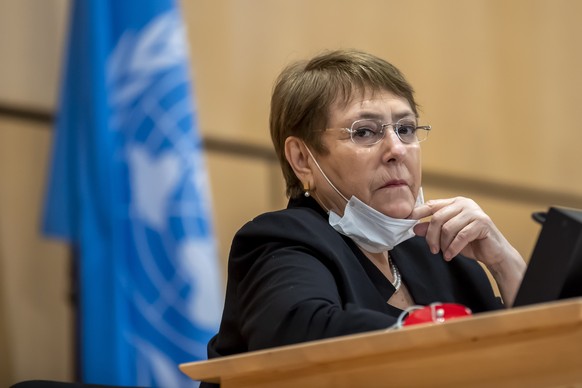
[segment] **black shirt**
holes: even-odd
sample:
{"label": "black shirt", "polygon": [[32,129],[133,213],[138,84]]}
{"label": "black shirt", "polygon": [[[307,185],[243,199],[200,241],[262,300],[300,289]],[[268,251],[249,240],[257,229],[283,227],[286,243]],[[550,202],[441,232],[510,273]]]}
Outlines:
{"label": "black shirt", "polygon": [[[219,333],[208,342],[208,357],[212,358],[266,348],[386,328],[394,324],[402,311],[386,303],[395,290],[389,281],[350,239],[338,233],[328,224],[327,215],[312,198],[300,198],[290,200],[287,209],[264,214],[247,223],[235,234],[229,259],[226,299]],[[432,254],[423,237],[414,237],[394,247],[390,254],[416,304],[425,305],[435,302],[451,302],[463,304],[475,313],[502,308],[500,300],[495,296],[486,274],[477,262],[461,256],[446,263],[441,254]]]}

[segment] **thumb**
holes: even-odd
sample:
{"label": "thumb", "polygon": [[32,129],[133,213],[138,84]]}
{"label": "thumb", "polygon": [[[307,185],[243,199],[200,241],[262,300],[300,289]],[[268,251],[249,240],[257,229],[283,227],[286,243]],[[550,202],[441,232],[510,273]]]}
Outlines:
{"label": "thumb", "polygon": [[413,229],[414,233],[418,236],[424,237],[426,236],[429,224],[429,222],[420,222],[416,224]]}

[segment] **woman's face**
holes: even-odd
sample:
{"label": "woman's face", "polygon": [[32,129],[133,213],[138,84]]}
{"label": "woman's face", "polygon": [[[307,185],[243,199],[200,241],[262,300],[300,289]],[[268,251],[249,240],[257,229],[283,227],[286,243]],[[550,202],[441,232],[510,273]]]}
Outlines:
{"label": "woman's face", "polygon": [[[395,133],[392,126],[387,127],[385,136],[379,143],[369,146],[355,144],[347,131],[338,128],[349,128],[354,121],[366,118],[377,118],[383,123],[395,123],[405,117],[416,123],[416,117],[407,100],[388,91],[379,91],[374,93],[367,91],[363,94],[357,92],[346,106],[335,104],[330,109],[328,128],[323,134],[322,142],[329,151],[326,155],[315,155],[322,170],[339,191],[348,199],[353,195],[375,209],[393,218],[407,218],[414,208],[421,181],[421,166],[420,147],[418,143],[408,144],[402,143]],[[312,166],[314,171],[315,197],[326,208],[342,215],[346,204],[345,200],[335,192],[316,167]]]}

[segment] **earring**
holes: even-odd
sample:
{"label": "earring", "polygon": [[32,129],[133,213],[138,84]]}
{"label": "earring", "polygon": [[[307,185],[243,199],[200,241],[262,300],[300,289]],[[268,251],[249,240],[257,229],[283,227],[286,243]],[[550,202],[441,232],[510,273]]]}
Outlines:
{"label": "earring", "polygon": [[305,197],[310,197],[310,191],[309,193],[310,186],[309,182],[307,182],[303,184],[304,194]]}

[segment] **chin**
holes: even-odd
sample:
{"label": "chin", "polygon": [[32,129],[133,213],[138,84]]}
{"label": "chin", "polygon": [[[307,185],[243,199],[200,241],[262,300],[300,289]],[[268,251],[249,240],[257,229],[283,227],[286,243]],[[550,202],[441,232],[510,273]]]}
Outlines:
{"label": "chin", "polygon": [[375,202],[373,206],[375,209],[390,217],[400,219],[404,219],[410,216],[416,204],[416,199],[410,191],[405,194],[386,196],[374,198]]}
{"label": "chin", "polygon": [[381,210],[382,213],[390,217],[398,219],[403,219],[408,218],[412,212],[414,207],[409,204],[405,204],[407,205],[395,206],[391,206],[384,210]]}
{"label": "chin", "polygon": [[405,219],[409,217],[412,212],[412,210],[408,211],[406,211],[396,212],[388,215],[391,217],[397,219]]}

